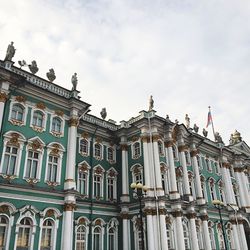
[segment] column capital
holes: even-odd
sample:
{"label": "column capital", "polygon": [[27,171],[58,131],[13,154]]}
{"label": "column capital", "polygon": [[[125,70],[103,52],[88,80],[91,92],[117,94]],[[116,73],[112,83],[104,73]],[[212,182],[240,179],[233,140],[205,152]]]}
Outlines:
{"label": "column capital", "polygon": [[0,102],[6,102],[7,98],[8,100],[8,95],[4,92],[0,92]]}
{"label": "column capital", "polygon": [[202,215],[200,217],[202,221],[207,221],[209,218],[210,217],[206,214]]}
{"label": "column capital", "polygon": [[74,211],[76,208],[76,204],[72,203],[65,203],[64,206],[64,211]]}
{"label": "column capital", "polygon": [[198,154],[198,150],[196,149],[192,149],[190,153],[191,157],[193,157],[197,155]]}
{"label": "column capital", "polygon": [[182,217],[183,213],[181,210],[176,210],[171,212],[174,218],[175,217]]}
{"label": "column capital", "polygon": [[173,140],[167,140],[169,141],[164,141],[165,148],[166,147],[172,147],[174,143]]}
{"label": "column capital", "polygon": [[181,145],[179,146],[178,147],[178,151],[181,152],[185,151],[187,147],[186,145]]}
{"label": "column capital", "polygon": [[122,212],[120,215],[121,218],[124,219],[128,219],[126,220],[130,219],[130,217],[128,213],[126,213]]}
{"label": "column capital", "polygon": [[230,169],[231,166],[230,163],[226,162],[223,162],[221,165],[221,167],[225,168]]}
{"label": "column capital", "polygon": [[238,172],[239,173],[244,171],[244,168],[239,167],[235,167],[234,170],[234,172]]}
{"label": "column capital", "polygon": [[121,144],[121,150],[124,151],[128,151],[128,145],[126,144]]}
{"label": "column capital", "polygon": [[70,118],[70,119],[68,123],[71,128],[71,126],[78,127],[79,123],[79,119],[75,117],[74,117]]}
{"label": "column capital", "polygon": [[152,137],[153,142],[156,142],[161,139],[161,136],[158,134],[153,134]]}
{"label": "column capital", "polygon": [[144,210],[144,214],[147,215],[154,215],[154,213],[153,209],[149,208],[145,208]]}
{"label": "column capital", "polygon": [[141,135],[141,139],[143,143],[145,142],[146,143],[150,142],[150,138],[149,135]]}
{"label": "column capital", "polygon": [[185,216],[189,219],[195,219],[196,217],[196,213],[194,212],[190,212],[192,213],[189,213]]}

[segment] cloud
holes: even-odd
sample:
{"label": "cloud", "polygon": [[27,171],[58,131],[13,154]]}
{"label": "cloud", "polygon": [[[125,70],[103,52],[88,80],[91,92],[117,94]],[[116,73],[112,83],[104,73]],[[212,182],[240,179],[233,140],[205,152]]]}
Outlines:
{"label": "cloud", "polygon": [[15,61],[22,59],[29,61],[36,59],[40,69],[38,75],[44,78],[49,68],[54,67],[57,76],[56,83],[65,87],[71,88],[70,78],[73,73],[77,71],[79,78],[79,88],[83,100],[92,104],[92,113],[98,115],[102,107],[107,107],[108,117],[118,121],[137,115],[140,110],[148,108],[148,98],[151,93],[154,97],[157,114],[164,116],[168,113],[173,120],[177,119],[182,123],[187,112],[191,118],[191,124],[196,123],[202,128],[206,124],[208,105],[212,106],[213,116],[216,128],[222,135],[226,143],[234,129],[238,129],[245,140],[250,141],[250,137],[247,128],[249,121],[248,115],[250,108],[248,95],[250,88],[250,75],[249,71],[250,59],[250,29],[249,2],[241,0],[236,2],[231,0],[211,1],[177,0],[157,1],[141,0],[55,1],[6,1],[0,0],[0,32],[1,36],[0,47],[0,57],[4,58],[6,46],[13,40],[17,49]]}

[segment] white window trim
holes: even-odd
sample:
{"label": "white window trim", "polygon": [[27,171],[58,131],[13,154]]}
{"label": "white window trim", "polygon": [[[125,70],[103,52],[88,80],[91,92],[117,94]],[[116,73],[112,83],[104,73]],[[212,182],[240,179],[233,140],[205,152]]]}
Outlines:
{"label": "white window trim", "polygon": [[[4,145],[2,153],[1,163],[0,168],[0,176],[3,176],[3,178],[7,178],[9,176],[3,173],[2,174],[4,160],[4,156],[6,151],[6,147],[9,146],[13,146],[18,148],[17,155],[17,161],[15,169],[15,172],[12,179],[16,178],[19,176],[21,159],[22,157],[22,153],[25,140],[25,137],[21,134],[15,131],[8,131],[4,136]],[[19,147],[13,144],[9,144],[8,146],[8,142],[11,140],[12,136],[11,135],[12,133],[20,135],[18,139]]]}
{"label": "white window trim", "polygon": [[[32,108],[31,111],[30,123],[30,127],[34,130],[38,132],[44,132],[46,129],[47,119],[47,115],[43,110],[36,108]],[[33,125],[32,122],[33,124],[33,117],[35,112],[41,112],[43,114],[43,118],[42,127],[38,127]]]}
{"label": "white window trim", "polygon": [[173,144],[172,148],[173,156],[174,161],[179,161],[179,153],[178,148],[176,144]]}
{"label": "white window trim", "polygon": [[[101,184],[100,197],[98,197],[99,198],[99,199],[103,199],[104,197],[103,198],[104,194],[104,176],[105,172],[104,168],[100,165],[98,165],[93,168],[92,179],[92,188],[93,192],[92,194],[94,199],[96,199],[97,198],[96,196],[94,196],[94,190],[95,192],[94,186],[95,188],[94,181],[94,177],[96,176],[100,176],[101,178]],[[102,173],[99,174],[95,173],[95,171],[99,166],[102,170]]]}
{"label": "white window trim", "polygon": [[[116,163],[116,148],[113,146],[107,146],[106,150],[107,148],[106,153],[106,158],[108,162],[112,164]],[[113,159],[111,160],[108,159],[108,150],[109,148],[113,150]]]}
{"label": "white window trim", "polygon": [[6,229],[5,241],[6,245],[5,243],[5,249],[9,249],[10,238],[11,234],[11,226],[13,223],[13,216],[11,219],[7,214],[1,213],[0,212],[0,216],[6,217],[8,222]]}
{"label": "white window trim", "polygon": [[[214,179],[213,178],[209,178],[208,183],[209,181],[209,189],[211,201],[212,203],[212,201],[217,199],[216,187],[215,184],[216,186],[215,182],[216,183]],[[212,198],[211,188],[212,190],[213,188],[214,198]],[[213,183],[212,185],[211,181],[212,179]]]}
{"label": "white window trim", "polygon": [[187,166],[191,166],[191,161],[190,152],[187,150],[184,151],[186,163]]}
{"label": "white window trim", "polygon": [[40,142],[41,146],[41,148],[39,149],[37,149],[37,151],[39,154],[37,170],[37,175],[35,179],[32,180],[36,182],[35,183],[40,181],[42,165],[43,160],[44,150],[45,145],[43,141],[38,137],[34,137],[34,138],[29,139],[26,148],[25,164],[24,167],[23,180],[24,178],[27,182],[28,181],[32,178],[27,178],[26,176],[26,172],[28,160],[28,154],[29,150],[34,151],[31,146],[32,142],[37,140],[38,141]]}
{"label": "white window trim", "polygon": [[[79,140],[78,144],[79,142],[78,146],[79,150],[79,154],[81,154],[83,156],[89,156],[90,152],[90,140],[89,140],[86,138],[81,138],[80,136]],[[81,142],[83,140],[87,141],[88,144],[87,149],[87,153],[85,153],[81,152],[80,148]]]}
{"label": "white window trim", "polygon": [[[28,110],[28,106],[24,103],[22,103],[15,101],[12,100],[10,104],[9,114],[8,121],[14,125],[23,126],[27,125],[26,124]],[[17,104],[23,107],[24,108],[23,121],[21,121],[15,120],[11,118],[13,106],[16,104]]]}
{"label": "white window trim", "polygon": [[[104,236],[105,232],[104,227],[105,224],[103,220],[99,218],[98,218],[93,222],[92,229],[92,250],[94,250],[94,232],[95,228],[100,228],[101,230],[101,248],[99,248],[99,250],[103,250],[104,248],[103,249],[104,245]],[[101,221],[101,225],[95,225],[95,223],[97,220]]]}
{"label": "white window trim", "polygon": [[139,170],[140,170],[141,178],[141,183],[143,184],[144,183],[143,170],[143,166],[140,164],[134,164],[130,169],[130,170],[132,173],[132,182],[136,183],[137,182],[135,178],[135,175],[134,170],[137,165]]}
{"label": "white window trim", "polygon": [[[86,229],[86,248],[83,250],[87,250],[88,248],[88,243],[89,227],[89,221],[86,217],[82,216],[80,217],[76,220],[75,221],[75,247],[74,249],[77,249],[77,231],[80,226],[84,226]],[[84,223],[80,223],[81,219],[85,220],[84,221]]]}
{"label": "white window trim", "polygon": [[[63,117],[53,114],[51,114],[50,117],[50,134],[51,134],[56,137],[63,137],[64,135],[65,119],[64,121]],[[58,133],[52,131],[52,126],[53,118],[57,118],[61,120],[62,121],[61,126],[61,131],[62,132]]]}
{"label": "white window trim", "polygon": [[[141,156],[142,155],[141,142],[142,141],[138,140],[134,142],[131,144],[131,153],[132,159],[139,159]],[[136,143],[139,143],[140,153],[137,157],[137,155],[135,155],[135,151],[134,147]]]}
{"label": "white window trim", "polygon": [[[165,148],[164,144],[162,140],[158,140],[157,143],[158,148],[159,154],[160,157],[164,157],[165,155]],[[159,144],[158,143],[161,143],[162,149],[162,153],[160,154],[159,148]]]}
{"label": "white window trim", "polygon": [[[104,156],[103,151],[104,147],[102,143],[98,142],[94,142],[93,147],[93,157],[98,160],[103,160],[103,154]],[[101,156],[96,156],[95,153],[95,146],[96,144],[100,145],[100,152]]]}
{"label": "white window trim", "polygon": [[49,161],[49,157],[54,147],[52,146],[55,144],[59,145],[58,150],[59,150],[58,153],[57,157],[59,158],[58,167],[58,169],[56,179],[56,183],[52,183],[55,185],[60,185],[62,167],[63,153],[65,151],[64,147],[60,144],[56,142],[51,142],[47,147],[46,167],[44,181],[45,183],[50,184],[50,181],[47,180],[48,166]]}
{"label": "white window trim", "polygon": [[[108,201],[111,201],[111,200],[108,199],[108,181],[109,179],[113,179],[114,183],[113,181],[113,197],[114,197],[112,201],[117,201],[115,200],[117,200],[117,177],[118,173],[117,172],[114,168],[110,168],[106,173],[106,196]],[[111,171],[114,171],[115,175],[111,177],[110,175],[109,177],[109,175]]]}
{"label": "white window trim", "polygon": [[85,197],[89,197],[89,180],[90,168],[89,164],[85,161],[82,162],[78,164],[77,173],[77,189],[80,194],[81,195],[83,196],[80,192],[79,189],[79,173],[80,169],[84,166],[83,165],[87,167],[87,168],[88,169],[84,170],[84,174],[85,172],[87,176],[86,191],[86,195],[84,195]]}
{"label": "white window trim", "polygon": [[118,223],[117,219],[114,218],[110,220],[108,224],[107,231],[107,249],[109,249],[109,231],[112,227],[114,229],[115,233],[115,241],[114,243],[115,249],[118,249],[118,227],[119,223]]}

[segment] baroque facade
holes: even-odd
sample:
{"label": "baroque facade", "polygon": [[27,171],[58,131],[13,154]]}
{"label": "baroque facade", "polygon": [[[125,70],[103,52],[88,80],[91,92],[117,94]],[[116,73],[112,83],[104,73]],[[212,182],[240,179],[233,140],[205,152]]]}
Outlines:
{"label": "baroque facade", "polygon": [[[232,133],[229,145],[225,145],[221,140],[213,141],[199,134],[197,128],[191,129],[189,122],[184,125],[156,115],[154,110],[152,96],[149,111],[141,111],[138,116],[127,121],[121,121],[118,126],[114,121],[101,119],[89,114],[90,105],[80,99],[76,86],[77,82],[76,73],[72,78],[73,90],[68,90],[53,83],[55,77],[53,68],[47,75],[48,81],[35,75],[39,68],[31,69],[31,73],[15,66],[12,60],[15,52],[14,48],[0,63],[0,226],[0,249],[27,250],[37,249],[64,250],[77,249],[102,250],[141,250],[143,233],[147,250],[223,249],[250,250],[250,190],[250,148],[242,139],[239,132]],[[149,188],[143,200],[143,226],[139,219],[139,204],[130,187],[131,182],[143,183]],[[222,224],[217,210],[212,204],[212,200],[220,200],[225,204],[222,208]],[[25,62],[19,61],[20,66],[25,66]],[[223,228],[226,239],[225,243],[223,236]]]}

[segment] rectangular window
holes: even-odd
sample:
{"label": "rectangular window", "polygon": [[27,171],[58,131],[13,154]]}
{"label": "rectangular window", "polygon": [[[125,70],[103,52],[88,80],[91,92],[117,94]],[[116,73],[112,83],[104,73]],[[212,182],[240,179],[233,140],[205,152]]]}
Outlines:
{"label": "rectangular window", "polygon": [[87,195],[87,174],[82,172],[79,172],[78,177],[78,189],[79,193],[83,195]]}
{"label": "rectangular window", "polygon": [[43,228],[42,231],[41,249],[42,250],[51,250],[52,248],[52,240],[51,242],[52,236],[52,228]]}
{"label": "rectangular window", "polygon": [[17,158],[18,148],[9,146],[7,146],[6,149],[4,156],[4,159],[2,173],[6,174],[7,175],[14,175],[15,173],[16,166],[17,162]]}
{"label": "rectangular window", "polygon": [[108,181],[108,199],[110,200],[114,200],[114,179],[109,178]]}
{"label": "rectangular window", "polygon": [[94,178],[94,197],[101,197],[101,185],[102,177],[98,175],[95,175]]}
{"label": "rectangular window", "polygon": [[25,177],[28,178],[37,178],[38,163],[39,157],[39,153],[37,152],[32,151],[28,151],[28,156],[26,169],[26,173]]}
{"label": "rectangular window", "polygon": [[51,156],[49,156],[48,166],[47,181],[53,182],[57,182],[57,174],[59,161],[58,157],[54,156],[49,155]]}

